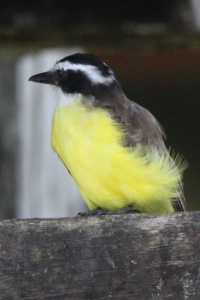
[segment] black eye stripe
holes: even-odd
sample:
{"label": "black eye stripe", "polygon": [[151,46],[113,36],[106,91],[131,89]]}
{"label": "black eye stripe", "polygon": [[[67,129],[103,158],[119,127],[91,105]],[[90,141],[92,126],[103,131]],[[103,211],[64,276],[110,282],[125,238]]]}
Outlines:
{"label": "black eye stripe", "polygon": [[61,69],[57,69],[56,71],[59,76],[62,76],[64,73],[65,72],[63,68]]}

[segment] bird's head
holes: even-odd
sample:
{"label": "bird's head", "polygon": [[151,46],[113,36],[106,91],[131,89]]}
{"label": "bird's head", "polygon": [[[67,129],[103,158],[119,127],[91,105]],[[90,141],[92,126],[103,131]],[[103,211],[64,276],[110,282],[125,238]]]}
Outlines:
{"label": "bird's head", "polygon": [[69,94],[81,94],[85,96],[92,96],[96,98],[100,98],[115,88],[120,89],[119,83],[118,83],[112,70],[103,62],[95,56],[90,54],[77,53],[66,57],[58,61],[50,71],[45,72],[32,76],[28,80],[40,83],[49,84],[59,87],[64,93]]}

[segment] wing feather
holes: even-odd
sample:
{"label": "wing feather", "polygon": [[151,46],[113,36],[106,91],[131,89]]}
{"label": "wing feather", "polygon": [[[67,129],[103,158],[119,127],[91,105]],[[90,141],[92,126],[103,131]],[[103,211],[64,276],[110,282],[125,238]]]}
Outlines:
{"label": "wing feather", "polygon": [[[139,144],[148,149],[153,147],[157,149],[158,153],[161,154],[169,155],[169,152],[168,152],[164,142],[164,133],[162,127],[152,114],[146,109],[134,102],[128,99],[124,96],[120,99],[116,97],[116,101],[114,102],[107,101],[103,102],[99,102],[101,107],[103,106],[110,111],[112,117],[116,120],[121,124],[122,124],[126,133],[124,144],[127,147],[133,147]],[[180,192],[180,197],[172,200],[174,211],[185,211],[185,198],[183,192],[182,183],[180,182],[177,188]]]}

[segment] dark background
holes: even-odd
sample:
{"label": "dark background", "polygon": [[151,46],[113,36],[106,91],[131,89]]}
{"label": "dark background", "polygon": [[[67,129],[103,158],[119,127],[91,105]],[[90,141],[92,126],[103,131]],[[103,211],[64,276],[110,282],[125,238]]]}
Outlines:
{"label": "dark background", "polygon": [[16,165],[18,144],[17,119],[16,111],[17,107],[14,94],[16,81],[15,76],[15,67],[18,60],[22,55],[45,48],[66,47],[74,45],[84,47],[87,51],[98,55],[110,65],[118,76],[128,97],[149,109],[157,118],[163,126],[167,135],[167,144],[184,156],[189,163],[189,167],[184,176],[185,192],[189,209],[200,209],[199,195],[200,191],[200,122],[199,118],[200,106],[200,39],[198,21],[195,17],[192,7],[192,1],[157,0],[124,1],[104,0],[64,1],[44,0],[39,2],[31,1],[4,1],[0,2],[0,99],[0,158],[1,162],[0,175],[0,217],[5,218],[15,217],[17,181],[18,174]]}
{"label": "dark background", "polygon": [[58,1],[52,0],[43,0],[39,2],[21,0],[23,1],[1,0],[1,6],[0,19],[1,24],[12,24],[16,25],[20,18],[27,17],[29,19],[29,23],[36,26],[36,27],[42,25],[48,27],[60,27],[65,25],[80,26],[80,23],[85,24],[89,23],[102,25],[102,21],[105,21],[111,25],[120,24],[124,22],[166,22],[170,19],[172,11],[176,5],[177,1],[169,0],[168,1],[162,0],[156,0],[120,1],[110,0],[106,1],[96,0],[97,1],[89,0],[79,0],[75,1],[71,0],[62,0]]}

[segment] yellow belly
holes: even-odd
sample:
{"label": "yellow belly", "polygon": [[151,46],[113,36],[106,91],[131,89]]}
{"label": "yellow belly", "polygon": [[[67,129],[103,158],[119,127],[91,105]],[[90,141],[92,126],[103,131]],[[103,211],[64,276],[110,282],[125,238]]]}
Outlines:
{"label": "yellow belly", "polygon": [[141,212],[172,212],[173,208],[170,199],[179,196],[176,187],[178,182],[181,178],[180,171],[169,158],[159,157],[159,155],[150,151],[149,155],[145,155],[139,146],[133,149],[123,147],[123,129],[101,108],[89,108],[84,106],[79,99],[68,105],[58,106],[54,113],[52,129],[52,146],[67,167],[76,182],[85,201],[89,209],[100,208],[108,210],[116,210],[131,205]]}

